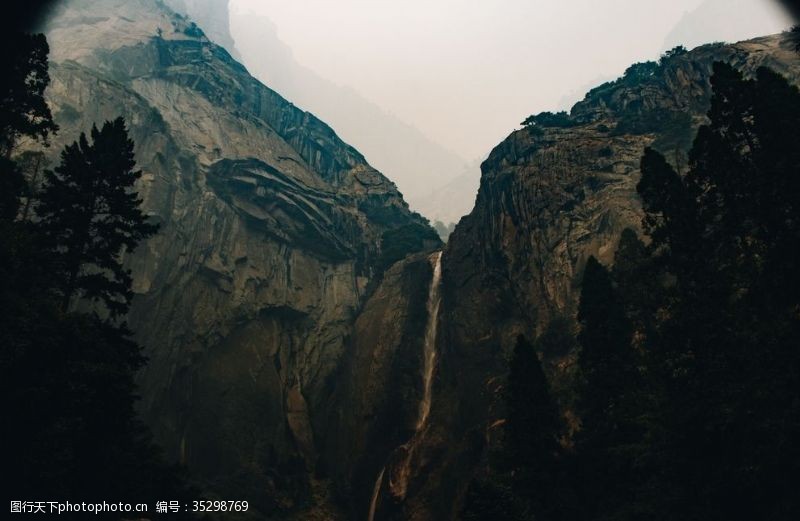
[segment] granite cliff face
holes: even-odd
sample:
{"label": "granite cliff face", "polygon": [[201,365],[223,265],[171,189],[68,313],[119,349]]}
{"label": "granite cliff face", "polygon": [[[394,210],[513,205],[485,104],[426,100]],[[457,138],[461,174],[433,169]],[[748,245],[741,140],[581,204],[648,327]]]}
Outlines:
{"label": "granite cliff face", "polygon": [[[461,184],[455,189],[445,185],[459,181],[459,176],[465,169],[467,161],[426,137],[418,130],[365,99],[353,89],[335,84],[300,64],[293,55],[290,47],[279,39],[278,29],[270,19],[250,12],[235,12],[231,13],[231,29],[244,63],[253,74],[277,91],[321,117],[335,127],[337,132],[353,144],[377,167],[396,183],[410,206],[430,219],[453,223],[471,209],[477,188],[478,168],[469,171],[469,182]],[[219,5],[225,0],[215,0]]]}
{"label": "granite cliff face", "polygon": [[[255,508],[254,518],[414,520],[455,519],[465,490],[504,414],[499,398],[512,339],[520,332],[534,338],[558,318],[573,320],[582,269],[590,254],[610,264],[622,229],[639,228],[641,209],[635,190],[643,148],[654,145],[682,169],[696,128],[705,120],[712,62],[722,59],[748,71],[765,64],[796,82],[800,76],[800,60],[788,38],[775,36],[734,45],[713,45],[633,68],[623,79],[595,88],[569,114],[514,131],[484,162],[476,208],[459,223],[441,258],[441,309],[431,308],[437,243],[422,219],[411,212],[394,186],[324,124],[258,82],[193,22],[158,0],[69,0],[52,16],[47,31],[52,50],[52,83],[47,95],[61,129],[50,155],[93,124],[121,115],[127,117],[143,177],[139,186],[151,219],[162,224],[161,232],[129,258],[137,295],[129,319],[151,361],[142,376],[142,411],[169,456],[186,464],[198,484],[221,498],[247,498]],[[552,379],[565,378],[574,353],[545,353]],[[433,319],[439,326],[432,345],[425,338]],[[431,346],[436,362],[430,381],[426,376]],[[324,479],[334,484],[337,500],[331,501]],[[427,402],[422,426],[419,408]]]}
{"label": "granite cliff face", "polygon": [[229,0],[163,0],[175,12],[186,15],[199,26],[208,38],[216,44],[221,46],[235,58],[240,61],[230,29]]}
{"label": "granite cliff face", "polygon": [[[640,177],[639,162],[646,146],[657,148],[682,170],[697,127],[704,122],[710,96],[710,78],[713,61],[723,60],[750,73],[763,64],[797,82],[800,77],[800,57],[785,34],[731,45],[708,45],[686,53],[679,52],[657,63],[634,65],[625,77],[594,89],[564,117],[540,118],[541,122],[513,132],[483,163],[480,189],[474,210],[459,223],[444,252],[443,299],[438,340],[439,361],[433,387],[433,405],[424,446],[417,450],[417,464],[409,480],[408,495],[398,503],[377,511],[376,519],[455,519],[470,477],[479,468],[485,449],[492,441],[504,414],[500,397],[513,338],[521,332],[534,339],[556,319],[574,322],[580,280],[586,260],[593,254],[606,264],[612,263],[620,233],[627,227],[639,230],[642,213],[635,187]],[[545,353],[546,366],[556,387],[567,379],[574,352]],[[374,465],[353,481],[361,490],[360,507],[366,513],[371,485],[364,482],[375,477],[380,467]],[[379,460],[391,451],[374,444],[369,458]],[[378,412],[370,421],[378,425],[389,420],[391,414]],[[364,370],[353,379],[367,378]]]}
{"label": "granite cliff face", "polygon": [[[139,186],[147,213],[163,227],[127,261],[133,272],[136,295],[128,321],[151,361],[142,375],[142,412],[169,456],[184,463],[200,485],[222,497],[247,497],[258,512],[290,512],[310,499],[326,413],[322,408],[333,391],[333,378],[359,310],[382,274],[379,261],[393,229],[431,231],[421,217],[411,212],[394,185],[366,163],[361,154],[341,141],[325,123],[296,107],[251,77],[224,49],[211,41],[195,23],[156,0],[75,0],[62,2],[45,27],[51,47],[51,85],[46,94],[61,130],[48,154],[52,156],[93,124],[122,115],[127,119],[143,176]],[[398,246],[406,253],[436,247],[439,242],[420,240]]]}

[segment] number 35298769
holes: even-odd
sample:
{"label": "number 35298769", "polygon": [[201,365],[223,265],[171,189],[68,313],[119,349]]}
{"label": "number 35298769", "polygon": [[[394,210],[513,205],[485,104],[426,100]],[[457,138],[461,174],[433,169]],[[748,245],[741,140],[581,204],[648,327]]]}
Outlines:
{"label": "number 35298769", "polygon": [[192,511],[197,512],[246,512],[250,506],[247,501],[222,501],[200,500],[198,501],[193,501]]}

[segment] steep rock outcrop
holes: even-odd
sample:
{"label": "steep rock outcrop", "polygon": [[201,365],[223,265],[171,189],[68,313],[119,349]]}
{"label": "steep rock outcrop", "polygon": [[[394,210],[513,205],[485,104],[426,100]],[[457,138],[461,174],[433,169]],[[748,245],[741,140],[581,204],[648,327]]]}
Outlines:
{"label": "steep rock outcrop", "polygon": [[426,307],[432,276],[432,267],[427,254],[413,256],[396,264],[387,271],[379,287],[366,303],[355,324],[349,348],[337,378],[337,390],[332,398],[324,458],[327,472],[337,484],[339,496],[345,499],[355,519],[366,518],[368,504],[373,493],[376,478],[387,461],[388,454],[411,438],[414,433],[423,391],[423,341],[429,317]]}
{"label": "steep rock outcrop", "polygon": [[[200,485],[224,498],[246,497],[258,512],[290,512],[309,499],[327,412],[322,408],[333,390],[332,380],[357,313],[381,274],[378,265],[385,231],[411,224],[428,227],[422,219],[410,211],[393,184],[366,163],[362,155],[341,141],[329,127],[261,84],[185,16],[174,12],[159,0],[69,0],[59,6],[46,27],[52,51],[51,83],[47,96],[61,130],[48,154],[52,155],[92,125],[122,114],[127,120],[143,174],[139,187],[148,215],[162,226],[160,232],[126,261],[133,271],[136,297],[128,320],[151,361],[141,376],[142,412],[169,456],[184,463]],[[435,247],[438,243],[421,241],[409,250]]]}
{"label": "steep rock outcrop", "polygon": [[230,29],[230,15],[229,8],[230,0],[164,0],[167,5],[175,11],[186,15],[200,27],[210,40],[226,49],[235,58],[240,61]]}
{"label": "steep rock outcrop", "polygon": [[[729,45],[711,45],[632,68],[625,77],[592,90],[566,117],[516,130],[483,162],[481,185],[474,210],[458,224],[444,253],[443,306],[438,344],[441,356],[436,375],[430,430],[423,452],[425,464],[414,470],[409,495],[397,517],[387,515],[376,519],[455,519],[467,485],[495,428],[503,417],[501,392],[513,338],[520,332],[535,338],[556,317],[574,318],[582,270],[588,257],[594,255],[607,264],[612,263],[620,233],[627,227],[640,229],[641,207],[635,188],[640,177],[639,162],[646,145],[660,149],[678,168],[685,171],[687,154],[697,127],[704,122],[710,96],[710,78],[713,61],[724,60],[750,73],[763,64],[797,82],[800,77],[800,57],[785,34]],[[566,353],[548,361],[554,379],[560,379],[575,353]]]}
{"label": "steep rock outcrop", "polygon": [[292,54],[292,50],[278,38],[278,29],[270,19],[250,12],[233,12],[231,28],[244,63],[254,75],[288,98],[312,111],[333,125],[342,136],[364,153],[370,162],[396,182],[410,206],[432,220],[443,220],[448,223],[456,221],[471,209],[477,188],[478,168],[471,169],[468,183],[453,189],[443,186],[455,180],[465,169],[466,161],[426,137],[417,129],[407,124],[368,101],[351,88],[334,84],[299,63]]}

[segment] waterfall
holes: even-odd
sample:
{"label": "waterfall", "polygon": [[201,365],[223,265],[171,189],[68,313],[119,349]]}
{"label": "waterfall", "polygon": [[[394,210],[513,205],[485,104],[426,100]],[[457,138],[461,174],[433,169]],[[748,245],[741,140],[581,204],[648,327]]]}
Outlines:
{"label": "waterfall", "polygon": [[433,376],[436,359],[436,338],[438,326],[438,315],[441,299],[440,292],[441,270],[441,262],[442,252],[440,251],[432,255],[433,265],[433,274],[427,302],[428,319],[424,341],[424,349],[423,380],[424,388],[423,397],[420,403],[418,419],[416,426],[417,433],[425,426],[431,409],[432,387]]}
{"label": "waterfall", "polygon": [[381,486],[382,486],[385,469],[385,467],[383,467],[380,472],[376,481],[373,492],[370,505],[368,516],[368,521],[373,521],[380,492]]}
{"label": "waterfall", "polygon": [[[438,325],[438,317],[441,298],[440,290],[441,284],[441,267],[442,251],[438,251],[429,257],[433,269],[433,273],[426,306],[428,316],[423,345],[423,365],[422,369],[423,395],[420,401],[414,434],[409,441],[395,450],[390,459],[398,462],[390,468],[389,487],[394,497],[401,498],[405,497],[409,477],[411,472],[410,463],[427,424],[431,408],[433,378],[436,362],[436,340]],[[378,501],[383,483],[386,465],[379,472],[374,486],[367,521],[374,521]]]}

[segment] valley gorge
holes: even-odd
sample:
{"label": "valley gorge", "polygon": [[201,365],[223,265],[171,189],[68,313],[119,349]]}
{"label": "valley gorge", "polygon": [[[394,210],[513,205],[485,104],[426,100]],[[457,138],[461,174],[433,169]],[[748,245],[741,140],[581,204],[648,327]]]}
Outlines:
{"label": "valley gorge", "polygon": [[[380,274],[384,242],[393,230],[405,230],[413,239],[410,246],[423,250],[439,246],[438,238],[420,217],[411,213],[394,186],[322,122],[298,109],[256,81],[222,48],[213,44],[195,24],[158,1],[66,2],[58,6],[46,30],[51,43],[51,85],[46,95],[62,131],[54,141],[53,152],[96,123],[121,115],[127,118],[143,177],[139,187],[147,214],[162,230],[129,260],[137,298],[128,318],[150,360],[140,379],[142,390],[141,411],[169,458],[189,467],[201,483],[224,495],[252,495],[259,511],[291,509],[311,493],[309,480],[319,456],[314,432],[324,432],[324,404],[356,313]],[[255,496],[270,498],[260,505]]]}
{"label": "valley gorge", "polygon": [[[124,262],[132,270],[135,298],[127,320],[150,360],[139,376],[140,412],[168,459],[185,467],[193,485],[210,497],[248,499],[253,509],[242,519],[457,520],[472,478],[482,472],[506,416],[502,395],[514,341],[521,334],[535,340],[557,322],[575,330],[581,279],[589,256],[611,267],[622,231],[629,228],[642,233],[642,204],[637,191],[641,157],[648,146],[660,151],[677,171],[685,172],[692,141],[710,106],[712,63],[723,60],[750,75],[765,65],[797,84],[800,80],[800,58],[788,33],[732,44],[710,44],[632,67],[622,78],[593,89],[560,120],[526,125],[512,132],[484,161],[476,204],[444,245],[424,217],[412,211],[395,185],[325,123],[257,81],[237,60],[224,25],[206,28],[201,20],[216,20],[219,3],[183,0],[66,0],[55,9],[44,28],[51,48],[48,100],[60,129],[46,153],[52,166],[60,149],[95,124],[125,116],[143,174],[137,185],[148,219],[162,228]],[[570,387],[577,353],[567,345],[564,350],[539,353],[554,389]],[[573,404],[556,392],[562,417],[573,423]]]}

